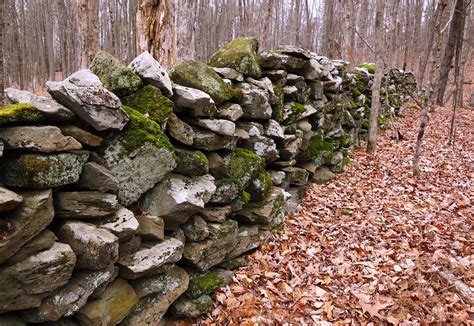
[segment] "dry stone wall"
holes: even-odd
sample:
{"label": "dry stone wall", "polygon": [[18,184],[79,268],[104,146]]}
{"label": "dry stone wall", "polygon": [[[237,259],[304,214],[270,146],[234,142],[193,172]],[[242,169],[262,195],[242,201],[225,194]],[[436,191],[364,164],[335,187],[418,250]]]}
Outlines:
{"label": "dry stone wall", "polygon": [[[171,316],[192,318],[212,310],[211,292],[232,280],[233,270],[246,263],[242,255],[266,242],[283,227],[284,215],[295,212],[301,191],[309,181],[327,183],[349,163],[349,152],[366,133],[374,66],[367,63],[349,71],[347,62],[325,58],[302,48],[283,46],[274,51],[259,51],[257,39],[241,38],[231,42],[214,54],[208,65],[195,61],[182,61],[168,73],[149,53],[142,53],[127,66],[106,52],[98,53],[89,69],[80,70],[62,81],[46,83],[51,97],[41,97],[22,90],[6,89],[6,96],[11,103],[0,111],[0,325],[15,325],[50,322],[60,325],[156,325],[168,311]],[[407,90],[416,88],[412,74],[391,70],[384,75],[380,126],[400,114]]]}

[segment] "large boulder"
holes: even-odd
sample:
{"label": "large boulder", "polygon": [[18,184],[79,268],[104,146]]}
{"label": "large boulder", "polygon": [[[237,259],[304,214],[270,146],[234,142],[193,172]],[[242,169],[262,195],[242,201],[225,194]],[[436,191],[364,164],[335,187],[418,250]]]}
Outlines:
{"label": "large boulder", "polygon": [[166,122],[169,116],[173,111],[173,102],[163,95],[159,89],[151,85],[147,85],[134,93],[122,99],[123,104],[128,106],[147,116],[152,120],[162,125]]}
{"label": "large boulder", "polygon": [[39,253],[17,263],[12,265],[0,268],[0,312],[32,308],[40,306],[42,298],[46,297],[55,290],[66,284],[70,278],[76,262],[76,258],[69,245],[61,243],[55,243],[50,249]]}
{"label": "large boulder", "polygon": [[162,180],[165,175],[176,167],[176,161],[172,145],[157,123],[149,119],[140,113],[130,108],[125,107],[130,116],[130,121],[124,132],[115,134],[109,138],[103,151],[103,155],[108,167],[112,174],[116,176],[119,182],[117,196],[121,204],[128,206],[137,200],[144,193]]}
{"label": "large boulder", "polygon": [[201,176],[187,177],[176,174],[171,174],[140,199],[139,206],[152,215],[163,217],[166,229],[171,230],[175,230],[179,225],[184,223],[190,216],[203,209],[205,204],[209,201],[216,188],[213,177],[209,174]]}
{"label": "large boulder", "polygon": [[0,187],[0,213],[3,213],[11,210],[17,207],[23,200],[23,198],[19,195],[14,192],[2,187]]}
{"label": "large boulder", "polygon": [[228,67],[232,68],[241,73],[258,79],[261,75],[261,71],[258,58],[259,41],[254,37],[241,37],[233,40],[229,43],[225,45],[213,54],[209,62],[210,66],[223,68]]}
{"label": "large boulder", "polygon": [[138,90],[142,84],[142,81],[138,75],[119,60],[109,53],[103,51],[99,51],[94,58],[91,65],[91,71],[99,77],[102,83],[108,90],[121,97],[132,93]]}
{"label": "large boulder", "polygon": [[6,148],[13,149],[27,150],[46,153],[81,149],[82,145],[78,141],[71,137],[63,135],[58,127],[52,126],[23,126],[19,127],[2,128],[0,131],[0,138],[4,141]]}
{"label": "large boulder", "polygon": [[38,96],[29,92],[12,88],[6,88],[5,91],[5,95],[8,100],[12,103],[25,103],[30,105],[34,107],[39,111],[46,117],[54,121],[68,121],[74,119],[75,114],[69,109],[48,97]]}
{"label": "large boulder", "polygon": [[0,239],[0,264],[4,262],[20,250],[25,244],[36,236],[45,229],[48,224],[53,220],[54,214],[52,193],[50,189],[43,191],[37,191],[21,192],[20,194],[23,198],[23,202],[15,210],[4,213],[0,219],[0,228],[2,231],[2,235]]}
{"label": "large boulder", "polygon": [[102,84],[99,78],[89,70],[84,69],[76,72],[61,82],[54,82],[48,81],[46,84],[48,91],[53,98],[73,111],[82,119],[98,131],[107,130],[120,130],[125,126],[128,121],[128,115],[121,107],[121,103],[118,97],[106,89]]}
{"label": "large boulder", "polygon": [[104,325],[115,325],[124,319],[138,302],[138,298],[133,288],[124,279],[115,279],[106,289],[101,296],[94,300],[90,301],[77,312],[75,316],[81,325],[89,326]]}
{"label": "large boulder", "polygon": [[120,207],[118,203],[116,195],[93,191],[83,191],[81,192],[57,192],[55,195],[55,218],[80,219],[100,219],[112,216]]}
{"label": "large boulder", "polygon": [[58,232],[58,238],[62,241],[69,244],[77,257],[77,268],[83,269],[96,270],[103,269],[117,261],[119,252],[118,251],[119,246],[117,237],[108,231],[97,227],[93,225],[77,221],[66,221],[60,228]]}
{"label": "large boulder", "polygon": [[197,61],[189,60],[184,60],[177,64],[170,72],[170,77],[173,82],[180,85],[198,89],[210,95],[216,104],[220,104],[233,98],[237,97],[241,94],[238,90],[227,84],[224,81],[213,69],[206,65]]}
{"label": "large boulder", "polygon": [[44,189],[61,186],[74,183],[78,181],[84,165],[89,157],[89,153],[85,151],[76,151],[67,153],[51,154],[15,154],[7,157],[3,157],[0,163],[0,181],[9,186],[27,188]]}
{"label": "large boulder", "polygon": [[120,268],[120,276],[127,279],[135,279],[159,273],[163,270],[163,265],[175,263],[181,259],[183,250],[183,243],[177,239],[173,238],[169,238],[159,243],[146,243],[142,245],[139,250],[126,256],[119,258],[118,265]]}
{"label": "large boulder", "polygon": [[147,50],[139,55],[129,64],[129,67],[147,83],[147,84],[152,85],[160,89],[165,96],[169,97],[173,95],[172,86],[171,81],[165,69],[161,66],[159,62],[155,60],[151,54]]}

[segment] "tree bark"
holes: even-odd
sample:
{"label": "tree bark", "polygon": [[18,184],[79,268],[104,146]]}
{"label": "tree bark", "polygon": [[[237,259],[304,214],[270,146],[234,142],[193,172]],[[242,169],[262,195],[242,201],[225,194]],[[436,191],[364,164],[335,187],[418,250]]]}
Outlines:
{"label": "tree bark", "polygon": [[80,45],[80,67],[85,68],[89,66],[98,50],[100,49],[99,42],[99,28],[98,24],[99,20],[99,5],[98,1],[82,0],[77,0],[77,13],[78,17],[77,22],[77,27]]}
{"label": "tree bark", "polygon": [[4,77],[4,63],[3,42],[4,20],[4,1],[0,1],[0,106],[4,106],[4,87],[5,89],[4,82],[5,78]]}

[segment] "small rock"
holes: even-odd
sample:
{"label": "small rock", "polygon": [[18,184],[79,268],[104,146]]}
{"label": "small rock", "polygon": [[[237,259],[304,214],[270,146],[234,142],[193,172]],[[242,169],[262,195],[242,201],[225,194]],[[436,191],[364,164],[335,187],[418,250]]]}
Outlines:
{"label": "small rock", "polygon": [[151,243],[142,244],[142,247],[137,251],[129,255],[120,258],[117,264],[120,268],[120,276],[127,279],[135,279],[159,273],[163,270],[163,265],[175,263],[181,259],[183,251],[183,243],[175,238],[168,238],[162,242],[153,244]]}
{"label": "small rock", "polygon": [[301,146],[303,141],[303,134],[301,131],[297,131],[299,132],[293,135],[286,135],[284,136],[284,140],[279,142],[278,144],[279,154],[281,159],[290,160],[296,157],[299,152]]}
{"label": "small rock", "polygon": [[197,215],[193,215],[187,222],[183,224],[182,228],[185,234],[187,239],[194,242],[205,240],[209,235],[209,230],[206,223],[203,218]]}
{"label": "small rock", "polygon": [[240,195],[242,190],[239,181],[231,178],[227,178],[223,179],[220,179],[215,182],[216,190],[209,201],[209,203],[218,204],[229,204]]}
{"label": "small rock", "polygon": [[105,167],[93,162],[89,162],[84,165],[83,170],[77,185],[78,187],[83,188],[90,190],[96,190],[102,192],[106,192],[115,193],[118,188],[118,179]]}
{"label": "small rock", "polygon": [[171,137],[182,143],[186,145],[192,145],[195,134],[192,127],[180,119],[173,113],[169,117],[167,124],[167,129]]}
{"label": "small rock", "polygon": [[230,260],[236,258],[249,251],[257,248],[268,241],[271,237],[270,231],[264,230],[259,230],[259,225],[252,225],[248,226],[244,225],[245,226],[239,226],[238,240],[237,244],[231,252],[226,256],[225,260]]}
{"label": "small rock", "polygon": [[293,185],[299,186],[303,186],[308,182],[309,172],[304,169],[296,167],[286,167],[281,169],[290,175],[290,183]]}
{"label": "small rock", "polygon": [[312,181],[313,181],[317,184],[324,184],[336,178],[336,174],[332,172],[326,167],[321,167],[316,170],[312,177]]}
{"label": "small rock", "polygon": [[56,218],[68,218],[91,219],[99,219],[112,216],[120,207],[116,196],[112,194],[108,194],[94,191],[85,191],[81,192],[57,192],[55,195],[55,214]]}
{"label": "small rock", "polygon": [[101,220],[95,224],[100,227],[109,231],[118,237],[120,242],[124,242],[128,240],[133,237],[138,230],[139,226],[139,222],[135,217],[132,211],[131,211],[123,207],[117,210],[114,215],[108,218]]}
{"label": "small rock", "polygon": [[308,60],[312,58],[311,52],[307,49],[290,45],[282,45],[277,48],[279,52],[290,55],[296,57]]}
{"label": "small rock", "polygon": [[203,295],[195,299],[190,299],[186,296],[182,296],[175,301],[172,306],[172,312],[176,317],[181,318],[196,318],[204,314],[211,312],[213,308],[213,303],[212,298],[208,295]]}
{"label": "small rock", "polygon": [[139,225],[137,235],[146,240],[155,241],[164,239],[164,222],[162,218],[156,216],[148,215],[138,215],[137,218]]}
{"label": "small rock", "polygon": [[223,159],[218,153],[212,152],[207,155],[209,166],[209,170],[212,175],[216,178],[224,178],[229,176],[230,175],[227,167]]}
{"label": "small rock", "polygon": [[243,95],[239,104],[240,104],[244,112],[243,117],[249,119],[263,120],[270,119],[272,115],[272,109],[269,103],[269,97],[268,92],[265,91],[256,86],[250,84],[242,83],[238,85],[242,89]]}
{"label": "small rock", "polygon": [[282,139],[285,137],[283,128],[281,126],[277,121],[270,119],[264,126],[265,129],[264,134],[266,136],[275,139]]}
{"label": "small rock", "polygon": [[77,318],[81,325],[93,326],[98,325],[115,325],[124,319],[138,302],[138,298],[132,287],[123,279],[117,279],[109,285],[101,296],[98,298],[89,302],[79,310],[75,316]]}
{"label": "small rock", "polygon": [[170,97],[173,95],[172,86],[171,81],[166,71],[160,64],[149,52],[145,51],[138,56],[129,64],[129,68],[130,68],[138,75],[148,84],[152,85],[158,88],[162,91],[165,96]]}
{"label": "small rock", "polygon": [[165,124],[169,116],[173,111],[173,102],[165,96],[162,93],[158,88],[151,85],[146,85],[130,95],[121,98],[123,104],[130,107],[146,116],[148,118],[162,126]]}
{"label": "small rock", "polygon": [[283,210],[284,199],[283,194],[283,190],[278,187],[273,187],[270,194],[261,202],[257,203],[250,203],[244,207],[241,211],[237,212],[235,216],[238,220],[245,223],[262,224],[266,225],[268,224],[272,224],[274,221]]}
{"label": "small rock", "polygon": [[233,103],[226,103],[219,107],[217,111],[217,117],[221,118],[222,119],[226,119],[232,121],[236,121],[244,115],[243,109],[242,108],[239,104]]}
{"label": "small rock", "polygon": [[272,183],[277,186],[281,185],[286,176],[286,173],[283,171],[268,171],[272,179]]}
{"label": "small rock", "polygon": [[248,140],[244,140],[240,143],[242,147],[253,151],[259,156],[265,159],[265,162],[268,163],[272,162],[279,158],[279,153],[276,147],[274,140],[270,138],[262,136],[258,136],[254,137],[250,137]]}
{"label": "small rock", "polygon": [[205,130],[196,128],[193,128],[194,131],[193,146],[197,148],[209,151],[213,151],[217,150],[222,149],[234,150],[236,148],[238,137],[232,136],[227,136],[219,135],[210,131]]}
{"label": "small rock", "polygon": [[201,127],[207,129],[220,135],[229,136],[233,136],[235,132],[235,123],[227,120],[221,119],[201,119],[183,118],[185,122],[186,122],[192,125]]}
{"label": "small rock", "polygon": [[210,173],[209,172],[209,163],[207,157],[200,151],[195,151],[175,148],[175,152],[179,159],[178,164],[174,171],[177,173],[182,174],[188,176],[198,176]]}
{"label": "small rock", "polygon": [[243,82],[244,80],[243,74],[234,69],[227,67],[220,68],[214,67],[213,66],[213,70],[218,73],[221,77],[239,82]]}
{"label": "small rock", "polygon": [[232,281],[234,274],[232,271],[220,269],[216,269],[201,273],[194,273],[190,275],[190,280],[188,289],[186,292],[187,297],[191,299],[196,299],[205,294],[210,294],[216,289],[220,287],[228,284]]}
{"label": "small rock", "polygon": [[230,214],[231,214],[232,210],[231,206],[224,206],[220,207],[208,207],[203,211],[199,212],[198,214],[203,217],[203,219],[209,222],[212,222],[223,223]]}
{"label": "small rock", "polygon": [[73,125],[64,125],[66,126],[61,126],[59,127],[63,135],[72,137],[81,143],[81,144],[93,147],[96,147],[101,145],[103,139],[102,138]]}
{"label": "small rock", "polygon": [[15,193],[14,192],[2,187],[0,187],[0,213],[3,213],[11,210],[15,208],[22,203],[23,199],[21,196]]}
{"label": "small rock", "polygon": [[323,83],[320,81],[314,81],[312,82],[308,82],[308,86],[310,87],[310,99],[315,100],[322,100],[324,95],[324,90]]}
{"label": "small rock", "polygon": [[141,246],[142,240],[140,236],[134,236],[129,240],[125,242],[121,243],[119,243],[119,257],[121,258],[125,256],[129,255],[137,251]]}
{"label": "small rock", "polygon": [[109,264],[117,262],[118,256],[118,250],[119,246],[117,237],[108,231],[86,223],[75,221],[66,221],[60,228],[58,232],[58,238],[62,241],[69,244],[77,257],[77,262],[76,267],[82,269],[98,270],[106,268]]}
{"label": "small rock", "polygon": [[173,87],[174,94],[172,99],[175,104],[175,111],[188,114],[194,117],[211,117],[215,115],[216,111],[216,106],[214,102],[208,94],[200,90],[175,84]]}
{"label": "small rock", "polygon": [[6,261],[7,266],[15,264],[32,256],[42,251],[48,250],[54,244],[57,239],[54,233],[46,229],[24,245],[17,253]]}

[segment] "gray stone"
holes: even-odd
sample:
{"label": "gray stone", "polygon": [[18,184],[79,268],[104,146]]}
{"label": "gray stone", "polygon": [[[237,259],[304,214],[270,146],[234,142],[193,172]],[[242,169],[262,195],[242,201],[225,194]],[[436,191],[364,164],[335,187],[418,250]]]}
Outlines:
{"label": "gray stone", "polygon": [[183,149],[175,148],[175,152],[179,159],[178,164],[174,171],[177,173],[182,174],[188,176],[197,176],[207,174],[209,173],[209,163],[207,157],[203,153],[199,151],[187,150]]}
{"label": "gray stone", "polygon": [[84,165],[83,170],[77,185],[78,187],[90,190],[96,190],[101,192],[105,192],[116,193],[118,188],[118,179],[105,167],[93,162],[89,162]]}
{"label": "gray stone", "polygon": [[241,211],[237,212],[235,216],[238,220],[246,223],[261,224],[267,225],[268,224],[273,224],[275,219],[283,212],[284,198],[282,189],[278,187],[273,187],[270,194],[262,202],[256,203],[250,203],[244,207]]}
{"label": "gray stone", "polygon": [[249,137],[259,136],[263,136],[264,134],[264,126],[261,124],[256,122],[240,121],[237,124],[238,128],[242,129],[248,133]]}
{"label": "gray stone", "polygon": [[242,89],[243,95],[239,104],[240,104],[244,112],[243,117],[249,119],[263,120],[270,119],[272,115],[272,109],[269,103],[269,96],[267,92],[254,85],[243,83],[237,85]]}
{"label": "gray stone", "polygon": [[212,175],[216,178],[222,178],[229,177],[230,175],[227,167],[223,159],[218,153],[212,152],[207,155],[208,160],[209,164],[209,170]]}
{"label": "gray stone", "polygon": [[7,260],[5,264],[8,265],[12,265],[17,263],[28,258],[29,257],[34,255],[42,251],[48,250],[54,244],[57,239],[54,233],[46,229],[39,234],[23,246],[21,248],[16,254]]}
{"label": "gray stone", "polygon": [[238,229],[238,225],[236,221],[232,220],[228,220],[221,224],[213,223],[208,223],[210,234],[209,238],[203,241],[199,242],[186,243],[186,245],[183,253],[183,257],[188,264],[200,271],[205,271],[222,262],[227,254],[229,254],[235,247],[237,243]]}
{"label": "gray stone", "polygon": [[72,137],[81,143],[81,144],[93,147],[96,147],[101,145],[103,139],[102,138],[82,129],[76,126],[72,125],[66,125],[64,126],[60,126],[61,131],[63,135]]}
{"label": "gray stone", "polygon": [[293,135],[286,135],[284,136],[284,140],[278,143],[279,154],[281,159],[289,160],[295,158],[298,153],[303,141],[303,133],[299,130],[298,133]]}
{"label": "gray stone", "polygon": [[190,280],[188,289],[186,292],[186,296],[191,299],[196,299],[205,294],[210,294],[216,289],[227,284],[231,283],[234,276],[234,272],[218,268],[219,269],[213,269],[203,273],[197,272],[192,272],[190,275]]}
{"label": "gray stone", "polygon": [[15,210],[4,213],[0,219],[0,228],[2,231],[2,236],[0,240],[0,264],[4,262],[20,250],[22,246],[32,239],[45,229],[48,224],[53,220],[54,214],[52,194],[51,190],[39,191],[21,192],[20,194],[23,198],[23,202]]}
{"label": "gray stone", "polygon": [[213,132],[202,129],[197,128],[193,128],[194,132],[193,146],[197,148],[209,151],[213,151],[217,150],[222,149],[234,150],[236,148],[238,137],[232,136],[227,136],[219,135]]}
{"label": "gray stone", "polygon": [[318,184],[324,184],[336,178],[336,174],[332,172],[326,167],[320,167],[320,168],[316,170],[312,177],[312,181],[313,181]]}
{"label": "gray stone", "polygon": [[308,86],[310,87],[310,99],[315,100],[322,100],[324,95],[324,90],[323,83],[320,81],[311,81],[313,82],[308,82]]}
{"label": "gray stone", "polygon": [[125,126],[129,119],[127,114],[121,107],[121,103],[118,97],[106,89],[102,84],[98,77],[89,70],[85,69],[73,74],[63,81],[59,82],[54,82],[48,81],[46,84],[48,91],[55,100],[69,108],[77,114],[83,120],[99,131],[106,130],[120,130]]}
{"label": "gray stone", "polygon": [[117,237],[108,231],[97,227],[93,225],[77,221],[67,221],[62,225],[58,231],[58,238],[62,241],[69,244],[77,257],[77,262],[76,267],[81,269],[100,270],[117,261],[119,252],[118,251],[119,245]]}
{"label": "gray stone", "polygon": [[171,304],[181,295],[184,293],[188,286],[189,280],[188,274],[181,268],[176,266],[167,269],[164,273],[148,278],[138,280],[133,282],[135,288],[140,297],[140,301],[123,321],[121,325],[127,326],[144,325],[162,325],[160,322]]}
{"label": "gray stone", "polygon": [[227,67],[220,68],[216,67],[213,67],[213,70],[221,76],[221,77],[239,82],[243,82],[244,80],[243,74],[234,69]]}
{"label": "gray stone", "polygon": [[173,85],[174,96],[170,99],[175,103],[175,111],[188,114],[194,117],[213,117],[216,113],[216,107],[215,103],[210,96],[206,93],[200,90],[193,88],[183,86],[179,85]]}
{"label": "gray stone", "polygon": [[76,258],[69,245],[61,243],[55,243],[49,250],[43,251],[13,265],[0,268],[0,312],[25,309],[37,307],[41,305],[41,299],[47,296],[56,289],[66,284],[70,278],[76,262]]}
{"label": "gray stone", "polygon": [[283,171],[268,171],[272,179],[272,183],[277,186],[281,185],[283,181],[286,177],[286,173]]}
{"label": "gray stone", "polygon": [[168,230],[175,230],[179,225],[183,223],[193,214],[200,211],[209,200],[216,189],[214,182],[214,178],[210,175],[191,177],[187,177],[175,174],[170,174],[159,184],[141,198],[139,204],[140,207],[152,215],[163,217],[165,221],[165,228]]}
{"label": "gray stone", "polygon": [[310,59],[306,70],[304,73],[304,78],[311,81],[320,80],[324,75],[324,67],[315,59]]}
{"label": "gray stone", "polygon": [[232,210],[231,206],[225,206],[209,207],[209,206],[203,211],[199,212],[199,215],[203,217],[206,221],[212,222],[223,223],[230,214],[231,214]]}
{"label": "gray stone", "polygon": [[233,103],[226,103],[218,108],[217,113],[217,117],[222,119],[226,119],[232,121],[236,121],[244,115],[243,109],[242,108],[239,104]]}
{"label": "gray stone", "polygon": [[22,203],[23,199],[22,196],[19,195],[14,192],[2,187],[0,187],[0,213],[3,213],[11,210],[15,208]]}
{"label": "gray stone", "polygon": [[275,139],[282,139],[285,137],[283,128],[281,126],[278,122],[272,119],[270,119],[264,126],[265,129],[264,134],[266,136]]}
{"label": "gray stone", "polygon": [[128,206],[138,200],[140,196],[150,189],[157,183],[161,181],[167,173],[172,171],[177,165],[172,148],[165,146],[160,147],[150,142],[146,142],[135,150],[127,152],[122,141],[119,137],[112,140],[105,150],[104,157],[111,172],[116,176],[119,181],[117,196],[122,205]]}
{"label": "gray stone", "polygon": [[62,317],[67,317],[71,316],[86,304],[87,300],[97,287],[111,279],[114,273],[114,265],[109,265],[106,269],[95,271],[81,271],[74,273],[68,283],[53,295],[42,300],[41,305],[37,308],[22,312],[24,319],[29,322],[34,323],[49,321],[56,321]]}
{"label": "gray stone", "polygon": [[281,169],[286,172],[290,177],[290,182],[292,185],[301,186],[305,185],[308,182],[309,174],[305,169],[296,167],[292,166],[294,167],[286,167]]}
{"label": "gray stone", "polygon": [[236,258],[249,251],[257,248],[271,239],[271,235],[270,231],[266,230],[259,230],[259,225],[244,226],[239,226],[238,241],[236,246],[225,258],[225,260],[230,260]]}
{"label": "gray stone", "polygon": [[295,83],[304,81],[304,78],[302,76],[294,74],[289,74],[288,73],[287,78],[288,83],[293,84]]}
{"label": "gray stone", "polygon": [[282,53],[269,51],[266,50],[260,53],[260,64],[262,68],[271,70],[286,69],[289,73],[303,74],[308,67],[309,61],[301,58],[295,57],[288,55]]}
{"label": "gray stone", "polygon": [[254,136],[256,137],[251,137],[247,140],[242,140],[241,147],[254,151],[257,155],[265,159],[265,162],[268,163],[272,162],[279,158],[279,154],[275,143],[273,139],[267,137],[261,136]]}
{"label": "gray stone", "polygon": [[163,270],[163,265],[175,263],[181,259],[183,251],[183,244],[180,240],[173,238],[166,238],[163,242],[157,243],[144,243],[139,250],[129,255],[120,258],[117,264],[120,268],[120,276],[127,279],[135,279],[159,273]]}
{"label": "gray stone", "polygon": [[209,203],[218,204],[228,204],[238,197],[239,197],[242,191],[242,186],[239,181],[231,178],[227,178],[223,179],[215,181],[216,190],[209,201]]}
{"label": "gray stone", "polygon": [[55,154],[20,154],[2,158],[0,165],[0,182],[7,186],[40,189],[46,189],[70,184],[78,181],[84,165],[89,157],[89,153],[84,151]]}
{"label": "gray stone", "polygon": [[197,119],[183,117],[184,121],[194,126],[202,127],[211,131],[217,134],[227,136],[233,136],[235,132],[235,124],[231,121],[226,120],[222,119],[205,119],[201,118]]}
{"label": "gray stone", "polygon": [[193,215],[187,222],[183,224],[182,228],[186,236],[186,238],[193,242],[201,241],[206,239],[209,235],[209,229],[204,219],[197,215]]}
{"label": "gray stone", "polygon": [[160,217],[149,215],[137,215],[137,219],[139,223],[139,226],[137,234],[138,235],[145,240],[149,240],[153,241],[162,240],[164,239],[164,220]]}
{"label": "gray stone", "polygon": [[307,49],[304,48],[291,45],[282,45],[277,48],[279,52],[290,55],[296,57],[308,60],[312,58],[311,52]]}
{"label": "gray stone", "polygon": [[121,322],[138,302],[138,298],[132,287],[124,279],[117,279],[111,283],[100,297],[87,303],[77,312],[75,316],[81,325],[88,326],[100,326],[115,325]]}
{"label": "gray stone", "polygon": [[31,105],[37,108],[41,112],[49,119],[56,121],[68,121],[74,119],[75,115],[71,110],[60,104],[52,99],[48,97],[38,96],[26,91],[12,88],[6,88],[5,91],[5,95],[8,100],[12,103],[26,103]]}
{"label": "gray stone", "polygon": [[121,258],[131,254],[137,251],[138,251],[141,246],[142,242],[142,240],[140,236],[134,236],[129,240],[125,242],[121,243],[119,243],[119,258]]}
{"label": "gray stone", "polygon": [[55,195],[55,214],[56,218],[66,218],[89,219],[100,219],[112,216],[120,207],[116,196],[112,194],[108,194],[94,191],[84,191],[80,192],[57,192]]}
{"label": "gray stone", "polygon": [[273,85],[270,79],[266,77],[258,79],[255,79],[251,77],[248,77],[244,80],[248,83],[252,84],[269,93],[275,94],[274,93]]}
{"label": "gray stone", "polygon": [[281,85],[286,83],[287,72],[285,70],[281,69],[277,70],[267,70],[263,72],[263,76],[267,77],[268,78],[274,83],[280,84]]}
{"label": "gray stone", "polygon": [[138,75],[148,84],[152,85],[160,89],[165,96],[170,97],[173,95],[172,86],[171,81],[166,71],[160,64],[149,52],[145,51],[139,55],[129,64],[129,68],[130,68]]}
{"label": "gray stone", "polygon": [[185,122],[179,119],[173,112],[169,117],[167,124],[167,129],[172,138],[186,145],[192,145],[195,134],[192,127]]}
{"label": "gray stone", "polygon": [[94,290],[90,296],[90,299],[95,299],[101,297],[102,295],[105,291],[109,284],[111,284],[118,276],[119,269],[118,267],[114,265],[110,277],[108,278]]}
{"label": "gray stone", "polygon": [[115,212],[113,216],[107,218],[95,223],[99,227],[107,230],[112,233],[118,237],[120,242],[124,242],[128,240],[134,236],[137,232],[139,227],[139,222],[135,217],[132,211],[122,207]]}
{"label": "gray stone", "polygon": [[59,128],[52,126],[23,126],[19,127],[0,128],[0,137],[4,142],[7,149],[19,149],[46,153],[81,149],[82,145],[78,141],[73,138],[68,136],[64,136]]}
{"label": "gray stone", "polygon": [[196,318],[204,314],[211,312],[213,308],[213,303],[212,298],[208,295],[203,295],[195,299],[190,299],[186,296],[182,296],[176,300],[173,304],[171,309],[174,316],[181,318]]}

